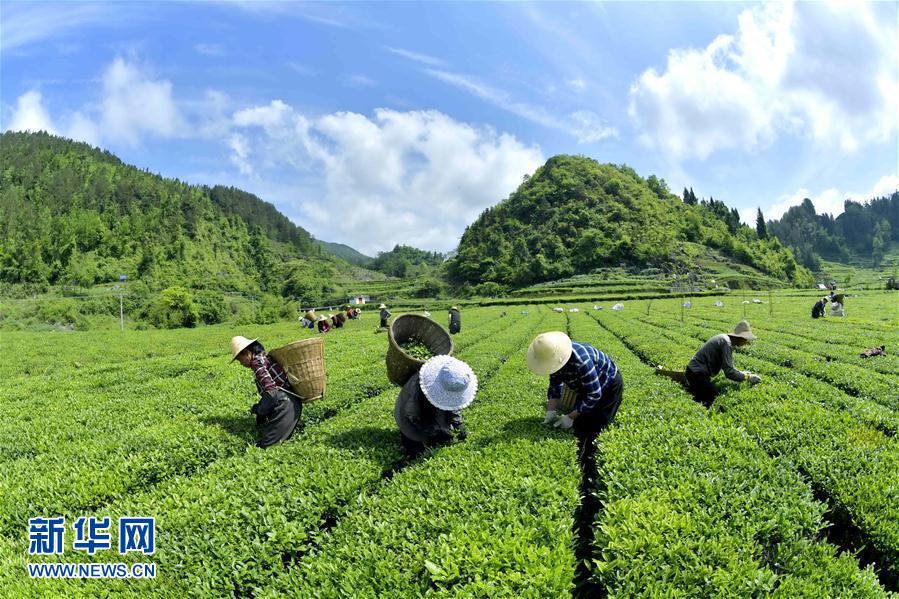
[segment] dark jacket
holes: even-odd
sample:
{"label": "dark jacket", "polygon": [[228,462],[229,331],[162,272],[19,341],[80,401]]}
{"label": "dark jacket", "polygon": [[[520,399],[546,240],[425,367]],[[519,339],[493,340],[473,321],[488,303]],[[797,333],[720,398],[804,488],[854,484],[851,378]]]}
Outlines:
{"label": "dark jacket", "polygon": [[728,334],[719,334],[708,340],[697,352],[688,364],[687,370],[697,375],[710,378],[716,375],[723,370],[726,378],[736,381],[743,381],[745,377],[744,373],[733,366],[733,355],[732,342]]}
{"label": "dark jacket", "polygon": [[811,314],[812,318],[819,318],[825,315],[825,302],[822,300],[820,300],[814,304]]}
{"label": "dark jacket", "polygon": [[435,445],[452,441],[454,431],[461,440],[467,436],[460,411],[448,411],[437,408],[428,401],[419,384],[419,374],[415,373],[403,387],[395,402],[394,416],[402,434],[414,441],[430,445]]}
{"label": "dark jacket", "polygon": [[386,327],[387,325],[387,321],[391,314],[387,309],[382,308],[380,311],[380,316],[381,326]]}
{"label": "dark jacket", "polygon": [[449,310],[449,332],[452,334],[456,334],[460,332],[461,328],[461,318],[460,314],[458,310]]}

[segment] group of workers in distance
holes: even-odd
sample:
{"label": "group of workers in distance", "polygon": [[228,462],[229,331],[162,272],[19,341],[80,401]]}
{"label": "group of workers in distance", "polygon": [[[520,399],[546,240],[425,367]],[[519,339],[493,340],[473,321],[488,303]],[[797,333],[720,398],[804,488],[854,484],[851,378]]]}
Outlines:
{"label": "group of workers in distance", "polygon": [[310,309],[302,316],[299,319],[303,328],[315,329],[317,327],[318,333],[327,333],[333,328],[342,328],[348,319],[358,319],[361,314],[361,310],[347,304],[344,310],[335,314],[323,315],[317,316],[314,307]]}
{"label": "group of workers in distance", "polygon": [[[622,401],[624,386],[623,375],[611,357],[593,345],[573,340],[560,330],[538,334],[529,345],[526,361],[528,368],[536,375],[548,377],[544,425],[573,431],[578,441],[579,462],[585,477],[595,478],[594,441],[597,435],[613,422]],[[475,400],[479,380],[468,364],[447,354],[430,357],[404,384],[394,404],[394,417],[400,432],[401,443],[408,457],[414,458],[427,449],[466,439],[467,433],[461,412]],[[238,336],[231,339],[232,359],[252,370],[260,397],[250,410],[256,418],[259,435],[258,446],[265,447],[290,438],[298,425],[302,411],[302,403],[292,389],[283,369],[268,356],[258,340]],[[731,380],[758,384],[762,379],[756,374],[735,369],[733,362],[733,348],[745,345],[756,339],[747,321],[740,321],[732,332],[715,335],[700,347],[683,371],[670,371],[658,366],[657,373],[679,381],[703,406],[710,407],[719,393],[712,379],[721,371]],[[559,413],[560,401],[565,388],[577,397],[566,413]],[[449,312],[450,330],[458,332],[461,326],[459,309],[454,305]],[[386,326],[386,305],[380,304],[382,324]]]}

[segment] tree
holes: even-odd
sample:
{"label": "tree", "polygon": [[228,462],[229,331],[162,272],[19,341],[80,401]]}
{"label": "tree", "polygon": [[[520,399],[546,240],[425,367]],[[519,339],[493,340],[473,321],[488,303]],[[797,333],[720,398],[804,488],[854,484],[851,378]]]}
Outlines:
{"label": "tree", "polygon": [[697,205],[698,201],[697,197],[691,187],[685,197],[684,202],[689,205]]}
{"label": "tree", "polygon": [[759,207],[757,211],[756,224],[756,231],[759,239],[767,239],[768,237],[767,227],[764,219],[763,214]]}
{"label": "tree", "polygon": [[175,286],[162,290],[151,307],[149,313],[150,320],[156,327],[170,329],[184,327],[195,327],[199,320],[199,310],[194,302],[192,294],[185,287]]}
{"label": "tree", "polygon": [[882,263],[885,252],[889,244],[891,236],[890,226],[889,222],[885,220],[881,220],[875,225],[872,243],[872,260],[874,268],[879,268]]}

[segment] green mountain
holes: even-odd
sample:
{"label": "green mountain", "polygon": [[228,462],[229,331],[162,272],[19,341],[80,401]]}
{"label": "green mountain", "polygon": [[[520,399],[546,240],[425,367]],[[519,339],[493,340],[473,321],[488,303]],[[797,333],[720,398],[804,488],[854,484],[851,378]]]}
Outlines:
{"label": "green mountain", "polygon": [[347,245],[339,243],[328,242],[319,240],[314,241],[327,252],[352,264],[365,267],[369,265],[374,259],[357,251],[353,248]]}
{"label": "green mountain", "polygon": [[7,133],[0,135],[0,282],[11,284],[88,286],[117,280],[121,274],[144,283],[152,290],[174,285],[251,293],[264,292],[317,300],[343,292],[334,281],[349,278],[354,267],[327,255],[309,234],[254,195],[234,188],[194,186],[127,165],[107,151],[43,133]]}
{"label": "green mountain", "polygon": [[798,265],[791,251],[775,238],[760,238],[754,229],[741,224],[733,211],[718,201],[687,203],[669,191],[665,182],[653,175],[644,180],[630,166],[602,164],[583,156],[558,155],[550,159],[505,200],[484,212],[463,234],[457,253],[447,264],[448,275],[457,283],[477,284],[487,282],[514,287],[558,279],[608,266],[632,266],[697,268],[697,264],[712,253],[754,268],[759,272],[791,284],[812,284],[810,271]]}

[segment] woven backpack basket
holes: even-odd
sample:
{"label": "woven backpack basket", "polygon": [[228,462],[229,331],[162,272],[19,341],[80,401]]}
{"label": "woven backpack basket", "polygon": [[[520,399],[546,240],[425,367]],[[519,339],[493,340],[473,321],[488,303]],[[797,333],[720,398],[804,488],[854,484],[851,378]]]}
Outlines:
{"label": "woven backpack basket", "polygon": [[269,354],[285,371],[292,388],[297,395],[301,398],[303,403],[311,402],[324,396],[326,388],[326,379],[324,361],[323,341],[321,337],[317,337],[294,342],[285,346],[272,350]]}

